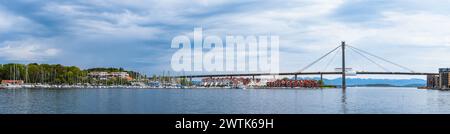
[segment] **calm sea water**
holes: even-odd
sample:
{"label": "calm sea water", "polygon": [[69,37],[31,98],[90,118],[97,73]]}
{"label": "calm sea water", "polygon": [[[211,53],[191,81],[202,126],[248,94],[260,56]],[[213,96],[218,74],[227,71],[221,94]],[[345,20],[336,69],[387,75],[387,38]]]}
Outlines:
{"label": "calm sea water", "polygon": [[236,113],[243,114],[314,114],[331,113],[335,114],[356,113],[433,113],[450,113],[450,92],[433,90],[426,90],[411,88],[387,88],[359,87],[347,89],[345,93],[340,89],[249,89],[245,90],[229,89],[17,89],[13,90],[5,89],[0,90],[0,113],[25,113],[38,114],[42,113],[57,114],[75,113],[88,114],[150,114],[154,113],[163,114],[205,113],[224,114]]}

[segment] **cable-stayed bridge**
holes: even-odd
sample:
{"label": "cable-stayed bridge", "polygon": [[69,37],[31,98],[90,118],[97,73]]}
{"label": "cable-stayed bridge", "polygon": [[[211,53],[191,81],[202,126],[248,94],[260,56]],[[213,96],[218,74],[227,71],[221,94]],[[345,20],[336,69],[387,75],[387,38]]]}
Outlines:
{"label": "cable-stayed bridge", "polygon": [[[251,77],[254,79],[258,76],[269,76],[273,75],[286,76],[294,76],[295,80],[297,80],[298,76],[307,75],[320,75],[320,78],[323,79],[323,75],[342,75],[342,88],[345,89],[346,87],[346,77],[349,73],[346,67],[346,49],[348,49],[360,56],[366,60],[372,63],[384,71],[356,71],[351,74],[358,75],[417,75],[438,75],[438,73],[421,72],[417,72],[409,68],[396,63],[361,49],[348,45],[344,41],[343,43],[314,61],[303,68],[295,72],[275,73],[247,73],[225,74],[217,74],[195,75],[188,75],[176,76],[179,78],[190,78],[192,81],[192,78],[203,78],[210,77],[208,78],[217,77]],[[334,53],[333,59],[337,56],[337,51],[341,51],[341,66],[340,71],[317,71],[307,72],[306,70],[310,68],[314,65],[321,61],[326,57]],[[402,69],[405,72],[394,71],[390,71],[390,68],[386,67],[379,63],[374,59],[381,61]],[[325,68],[327,68],[333,60],[331,60],[326,64]]]}

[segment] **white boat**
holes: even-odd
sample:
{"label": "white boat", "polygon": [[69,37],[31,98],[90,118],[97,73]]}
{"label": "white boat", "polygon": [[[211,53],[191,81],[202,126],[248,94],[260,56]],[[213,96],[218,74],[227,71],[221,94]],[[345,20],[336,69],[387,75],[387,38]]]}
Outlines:
{"label": "white boat", "polygon": [[244,89],[245,91],[246,87],[246,86],[242,84],[239,84],[239,86],[238,84],[236,88],[239,89]]}
{"label": "white boat", "polygon": [[11,89],[23,88],[22,87],[21,85],[11,84],[5,84],[7,85],[3,85],[2,88]]}
{"label": "white boat", "polygon": [[26,84],[21,87],[25,88],[33,88],[33,85],[27,84]]}

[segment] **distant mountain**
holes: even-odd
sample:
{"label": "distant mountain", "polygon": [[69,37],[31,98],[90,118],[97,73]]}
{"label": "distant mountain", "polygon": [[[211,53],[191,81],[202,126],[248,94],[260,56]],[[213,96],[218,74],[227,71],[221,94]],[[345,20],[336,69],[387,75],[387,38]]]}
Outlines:
{"label": "distant mountain", "polygon": [[[414,79],[416,78],[410,79],[374,79],[370,78],[366,79],[358,78],[347,78],[347,82],[346,80],[348,86],[386,86],[415,87],[425,86],[426,84],[426,80],[420,79]],[[342,83],[341,78],[337,78],[335,79],[324,79],[324,83],[327,85],[335,85],[339,86],[343,84]],[[314,79],[319,80],[320,78],[315,77],[311,79]]]}
{"label": "distant mountain", "polygon": [[364,85],[350,85],[353,86],[358,86],[373,87],[396,87],[396,86],[389,84],[368,84]]}

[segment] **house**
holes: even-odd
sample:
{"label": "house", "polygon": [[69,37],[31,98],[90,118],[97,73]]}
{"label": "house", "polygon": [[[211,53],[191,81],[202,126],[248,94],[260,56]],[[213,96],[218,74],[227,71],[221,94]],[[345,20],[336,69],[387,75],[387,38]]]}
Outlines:
{"label": "house", "polygon": [[120,78],[129,80],[133,80],[132,79],[128,73],[126,72],[91,72],[87,75],[91,78],[95,78],[101,80],[107,80],[113,78]]}
{"label": "house", "polygon": [[24,81],[22,80],[3,80],[2,79],[1,84],[10,84],[19,85],[24,84]]}

